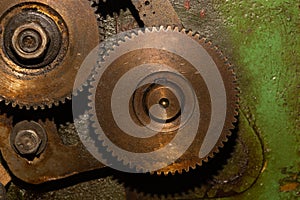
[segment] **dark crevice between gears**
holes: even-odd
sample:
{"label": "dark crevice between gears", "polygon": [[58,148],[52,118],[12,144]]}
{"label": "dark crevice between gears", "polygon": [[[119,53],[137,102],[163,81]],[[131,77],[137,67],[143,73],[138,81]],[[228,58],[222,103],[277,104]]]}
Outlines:
{"label": "dark crevice between gears", "polygon": [[[170,174],[166,175],[151,175],[150,173],[144,174],[136,174],[119,172],[115,173],[113,177],[117,179],[120,183],[124,184],[127,189],[127,192],[132,193],[136,193],[136,195],[165,196],[173,195],[174,196],[186,193],[190,191],[194,191],[203,187],[203,186],[209,188],[214,186],[215,182],[215,178],[223,169],[227,162],[232,156],[235,150],[237,144],[238,136],[238,127],[232,131],[232,135],[228,138],[228,142],[221,148],[219,153],[218,153],[206,163],[205,161],[202,166],[197,166],[196,169],[191,169],[187,172],[183,172],[182,174],[177,173],[174,175]],[[220,196],[224,196],[224,194],[219,194]],[[226,193],[225,195],[227,196],[230,194]]]}
{"label": "dark crevice between gears", "polygon": [[104,2],[101,0],[99,2],[94,4],[95,7],[97,7],[96,13],[98,14],[105,19],[107,18],[107,16],[113,17],[115,13],[119,15],[120,15],[121,10],[125,10],[124,11],[127,9],[129,10],[136,21],[138,23],[139,27],[144,27],[144,22],[140,19],[138,10],[135,7],[131,1],[132,0],[106,0],[106,2]]}
{"label": "dark crevice between gears", "polygon": [[60,105],[56,107],[34,110],[32,107],[30,110],[25,109],[25,108],[21,109],[17,107],[13,107],[10,105],[5,105],[5,103],[4,102],[0,102],[0,114],[6,114],[8,118],[9,117],[13,117],[13,125],[21,121],[27,120],[28,121],[34,121],[39,122],[37,121],[42,120],[44,123],[47,119],[51,120],[54,120],[55,124],[64,124],[71,123],[73,122],[72,109],[72,102],[68,99],[65,103]]}
{"label": "dark crevice between gears", "polygon": [[[170,197],[170,195],[174,197],[180,196],[196,190],[204,186],[212,187],[214,176],[218,175],[223,168],[223,166],[227,164],[227,160],[231,157],[236,145],[238,136],[238,127],[229,138],[229,141],[225,144],[224,148],[220,149],[220,153],[216,154],[209,162],[205,163],[201,166],[199,166],[195,169],[190,169],[189,172],[185,172],[181,174],[176,173],[175,175],[162,175],[140,174],[126,173],[114,170],[108,167],[92,171],[81,173],[77,175],[59,180],[53,181],[38,185],[34,185],[28,184],[11,175],[13,179],[13,183],[18,187],[26,190],[26,194],[32,196],[39,196],[45,193],[73,186],[83,182],[85,182],[97,179],[106,178],[111,176],[121,184],[123,184],[126,188],[127,196],[135,196],[137,199],[145,196],[158,197]],[[108,152],[106,156],[112,156]],[[104,148],[101,152],[106,152]],[[225,196],[229,196],[228,192]],[[223,196],[222,194],[218,194],[218,195]]]}

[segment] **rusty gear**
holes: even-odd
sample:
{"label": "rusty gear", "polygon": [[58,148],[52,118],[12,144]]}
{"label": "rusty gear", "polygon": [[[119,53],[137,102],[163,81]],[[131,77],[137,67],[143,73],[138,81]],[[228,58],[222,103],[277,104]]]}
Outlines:
{"label": "rusty gear", "polygon": [[[57,105],[61,102],[65,102],[65,99],[70,99],[73,88],[77,89],[80,85],[74,85],[74,80],[78,70],[82,62],[88,54],[99,42],[99,37],[96,18],[87,0],[79,0],[75,2],[70,0],[58,1],[54,1],[38,0],[33,2],[28,0],[3,0],[0,6],[0,42],[1,46],[0,51],[0,81],[1,85],[0,94],[0,99],[13,106],[25,107],[28,109],[32,107],[35,109],[49,107],[53,105]],[[87,77],[84,75],[78,83],[83,85],[86,81]]]}
{"label": "rusty gear", "polygon": [[[219,151],[219,147],[223,147],[223,142],[227,141],[227,136],[231,134],[230,130],[234,128],[233,124],[236,120],[238,103],[236,80],[233,68],[218,48],[214,47],[212,43],[192,32],[169,27],[153,28],[147,28],[141,31],[132,31],[119,40],[113,51],[103,56],[103,61],[96,70],[95,80],[91,84],[90,102],[93,126],[97,135],[94,139],[102,141],[93,144],[101,144],[128,168],[129,172],[153,172],[165,174],[186,171],[199,165],[211,158]],[[97,157],[99,153],[87,148],[94,156],[103,162],[102,157]],[[107,157],[107,164],[114,168]]]}

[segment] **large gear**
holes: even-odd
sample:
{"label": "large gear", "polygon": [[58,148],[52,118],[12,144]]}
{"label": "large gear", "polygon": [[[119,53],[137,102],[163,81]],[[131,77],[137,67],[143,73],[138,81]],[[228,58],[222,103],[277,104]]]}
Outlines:
{"label": "large gear", "polygon": [[[96,69],[95,81],[91,82],[91,90],[90,103],[93,125],[97,136],[91,144],[102,144],[98,151],[104,146],[112,156],[108,158],[99,156],[99,152],[95,152],[95,147],[86,147],[96,158],[113,168],[120,169],[130,172],[155,172],[165,174],[186,171],[201,164],[214,156],[227,140],[227,136],[231,134],[230,130],[234,128],[233,123],[236,122],[238,95],[235,75],[232,67],[219,49],[213,46],[211,42],[190,31],[161,27],[160,29],[152,28],[124,33],[124,37],[118,37],[118,45],[114,46],[114,50],[103,55],[103,60]],[[114,157],[123,162],[122,166],[113,162]]]}
{"label": "large gear", "polygon": [[71,98],[72,89],[77,88],[87,80],[87,76],[83,76],[78,85],[74,85],[74,80],[78,70],[82,62],[88,54],[99,42],[99,36],[96,18],[92,8],[87,0],[79,0],[75,2],[71,0],[57,1],[37,0],[33,2],[29,0],[3,0],[0,6],[0,71],[0,99],[14,106],[38,109],[52,106]]}

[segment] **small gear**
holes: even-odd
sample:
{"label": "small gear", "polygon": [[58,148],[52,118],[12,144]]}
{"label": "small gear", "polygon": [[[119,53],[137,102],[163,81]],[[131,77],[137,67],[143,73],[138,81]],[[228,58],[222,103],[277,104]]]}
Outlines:
{"label": "small gear", "polygon": [[99,32],[101,36],[101,41],[105,40],[122,31],[126,31],[141,26],[145,26],[141,20],[135,18],[132,12],[132,3],[129,1],[117,0],[113,1],[95,0],[89,0],[98,20],[98,24]]}
{"label": "small gear", "polygon": [[98,27],[100,38],[101,41],[105,39],[106,33],[106,26],[105,28],[106,21],[103,16],[99,13],[98,9],[99,0],[88,0],[89,4],[90,2],[90,7],[93,9],[94,13],[95,17],[96,16]]}
{"label": "small gear", "polygon": [[[91,84],[90,95],[91,118],[96,135],[93,147],[86,146],[92,155],[108,166],[120,170],[130,172],[153,172],[166,174],[187,171],[214,156],[227,140],[227,136],[231,134],[236,118],[238,106],[238,93],[235,74],[232,67],[219,49],[198,34],[188,31],[170,27],[148,28],[137,31],[133,30],[117,37],[118,42],[113,51],[102,54],[103,60],[95,70],[94,80]],[[104,146],[112,156],[104,158],[98,154]],[[99,152],[95,152],[96,146]]]}
{"label": "small gear", "polygon": [[33,2],[28,0],[6,0],[1,2],[0,9],[0,67],[0,82],[2,86],[0,90],[0,100],[15,107],[18,105],[21,108],[25,107],[29,110],[32,106],[35,109],[49,107],[53,105],[57,105],[61,102],[64,103],[66,99],[70,99],[73,88],[77,89],[82,84],[86,83],[87,77],[84,75],[74,88],[74,80],[78,70],[82,62],[88,54],[99,42],[99,37],[96,18],[87,0],[79,0],[75,2],[70,0],[66,0],[62,2],[54,1],[38,0]]}

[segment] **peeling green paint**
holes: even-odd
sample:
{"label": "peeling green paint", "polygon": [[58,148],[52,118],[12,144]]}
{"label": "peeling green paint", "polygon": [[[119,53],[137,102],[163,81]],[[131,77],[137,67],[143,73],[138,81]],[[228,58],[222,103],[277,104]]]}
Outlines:
{"label": "peeling green paint", "polygon": [[228,1],[215,1],[216,8],[224,19],[227,30],[233,43],[235,64],[240,76],[241,100],[241,110],[247,113],[249,118],[261,134],[264,143],[266,160],[266,168],[263,172],[256,185],[244,194],[237,198],[274,199],[291,199],[299,197],[299,193],[288,192],[280,193],[280,179],[282,179],[287,175],[281,173],[281,169],[285,167],[291,167],[295,171],[300,171],[299,142],[299,121],[297,121],[299,113],[299,69],[300,61],[299,56],[300,52],[300,14],[299,1],[282,1],[278,0],[274,1]]}

